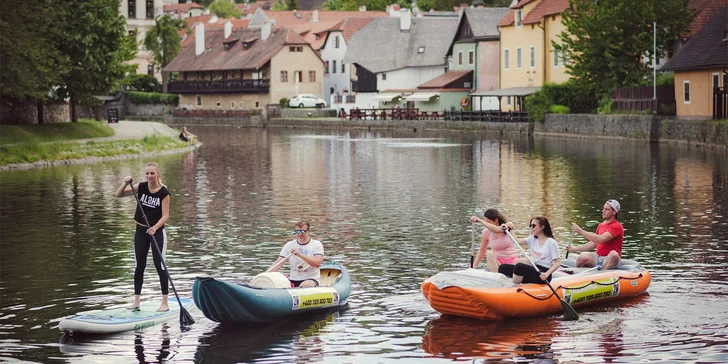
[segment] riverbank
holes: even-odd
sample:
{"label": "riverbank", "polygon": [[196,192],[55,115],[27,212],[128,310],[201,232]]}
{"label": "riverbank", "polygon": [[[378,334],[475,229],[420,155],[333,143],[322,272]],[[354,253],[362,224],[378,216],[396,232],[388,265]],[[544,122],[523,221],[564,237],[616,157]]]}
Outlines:
{"label": "riverbank", "polygon": [[[14,131],[6,134],[0,147],[0,171],[72,164],[100,162],[177,153],[192,150],[199,147],[200,143],[192,144],[181,141],[178,137],[178,131],[162,123],[152,122],[121,121],[110,126],[95,122],[89,125],[75,125],[59,127],[55,125],[24,125],[25,134]],[[85,129],[102,129],[107,128],[111,131],[90,133],[98,137],[82,138],[87,134]],[[56,129],[52,132],[47,131],[52,128]]]}

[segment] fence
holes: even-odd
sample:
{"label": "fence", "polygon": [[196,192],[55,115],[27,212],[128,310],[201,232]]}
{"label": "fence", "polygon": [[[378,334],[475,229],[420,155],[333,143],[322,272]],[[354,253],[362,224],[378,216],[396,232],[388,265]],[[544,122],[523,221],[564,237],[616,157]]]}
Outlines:
{"label": "fence", "polygon": [[641,86],[635,87],[618,88],[613,91],[613,105],[615,109],[622,110],[628,112],[637,112],[650,111],[654,114],[665,115],[675,115],[676,111],[676,107],[674,86],[658,86],[655,91],[652,86]]}
{"label": "fence", "polygon": [[713,119],[728,119],[728,91],[725,85],[722,87],[714,87],[713,98]]}

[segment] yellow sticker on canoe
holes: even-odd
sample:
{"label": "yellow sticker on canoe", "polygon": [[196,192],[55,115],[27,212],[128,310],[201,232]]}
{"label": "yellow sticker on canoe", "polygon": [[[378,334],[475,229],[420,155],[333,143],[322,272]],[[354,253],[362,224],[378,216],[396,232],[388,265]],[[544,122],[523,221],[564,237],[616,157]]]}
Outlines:
{"label": "yellow sticker on canoe", "polygon": [[600,279],[593,282],[584,287],[572,289],[568,288],[564,288],[564,300],[568,303],[573,305],[593,301],[600,299],[619,295],[619,290],[620,286],[617,277],[612,277],[610,278]]}
{"label": "yellow sticker on canoe", "polygon": [[291,289],[287,290],[292,297],[292,309],[296,310],[312,308],[321,308],[338,306],[339,302],[339,294],[335,289],[328,287],[318,287],[312,288]]}

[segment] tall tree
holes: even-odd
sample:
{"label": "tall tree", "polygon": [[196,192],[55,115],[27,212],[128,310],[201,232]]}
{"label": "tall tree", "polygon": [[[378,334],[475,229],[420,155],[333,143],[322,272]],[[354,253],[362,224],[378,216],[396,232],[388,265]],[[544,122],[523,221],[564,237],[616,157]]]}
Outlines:
{"label": "tall tree", "polygon": [[134,59],[137,50],[135,41],[126,34],[125,20],[119,13],[120,0],[63,0],[53,2],[65,11],[67,21],[62,25],[63,33],[57,40],[58,48],[70,61],[70,66],[64,74],[61,87],[57,90],[58,96],[70,100],[72,121],[77,122],[76,106],[79,102],[93,104],[98,102],[92,95],[106,94],[122,79],[127,72],[134,69],[136,65],[125,65],[126,61]]}
{"label": "tall tree", "polygon": [[623,86],[631,86],[643,84],[649,75],[650,65],[642,61],[644,57],[653,55],[653,21],[657,22],[658,28],[657,56],[664,56],[665,52],[678,38],[679,34],[684,34],[693,18],[693,12],[687,7],[689,0],[645,0],[636,5],[633,0],[569,0],[569,8],[563,13],[565,30],[559,36],[560,42],[551,42],[557,52],[570,55],[565,70],[578,82],[591,85],[599,95],[606,96],[615,88]]}
{"label": "tall tree", "polygon": [[242,16],[242,11],[236,7],[234,3],[229,0],[215,0],[208,6],[208,10],[212,13],[216,14],[219,18],[226,18],[230,17],[239,18]]}
{"label": "tall tree", "polygon": [[[144,40],[144,47],[154,54],[154,65],[161,69],[167,65],[178,55],[181,50],[181,37],[178,32],[186,26],[186,22],[183,20],[175,19],[166,14],[165,15],[157,17],[155,25],[148,30]],[[162,77],[163,92],[166,93],[167,87],[168,74],[163,72]]]}

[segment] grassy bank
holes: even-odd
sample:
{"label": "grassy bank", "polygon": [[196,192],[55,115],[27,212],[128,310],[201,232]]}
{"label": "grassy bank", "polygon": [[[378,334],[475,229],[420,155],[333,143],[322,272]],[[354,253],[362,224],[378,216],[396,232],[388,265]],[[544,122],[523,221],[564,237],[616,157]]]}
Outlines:
{"label": "grassy bank", "polygon": [[36,143],[59,142],[70,140],[114,136],[114,130],[105,123],[96,121],[89,119],[80,119],[78,123],[59,123],[39,125],[38,124],[24,125],[0,125],[0,145],[27,143],[31,144]]}

